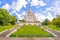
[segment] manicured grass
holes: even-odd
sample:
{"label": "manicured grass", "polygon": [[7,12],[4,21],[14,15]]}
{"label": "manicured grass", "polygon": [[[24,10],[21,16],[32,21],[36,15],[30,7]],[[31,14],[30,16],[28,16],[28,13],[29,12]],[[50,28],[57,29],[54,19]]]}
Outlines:
{"label": "manicured grass", "polygon": [[35,25],[25,25],[22,27],[14,33],[11,35],[9,36],[12,37],[52,37],[52,35],[42,29]]}
{"label": "manicured grass", "polygon": [[48,27],[52,29],[53,30],[55,30],[60,31],[60,27],[57,27],[53,25],[49,25],[44,27]]}
{"label": "manicured grass", "polygon": [[5,31],[3,30],[8,30],[13,27],[13,25],[10,25],[6,26],[0,26],[0,32]]}

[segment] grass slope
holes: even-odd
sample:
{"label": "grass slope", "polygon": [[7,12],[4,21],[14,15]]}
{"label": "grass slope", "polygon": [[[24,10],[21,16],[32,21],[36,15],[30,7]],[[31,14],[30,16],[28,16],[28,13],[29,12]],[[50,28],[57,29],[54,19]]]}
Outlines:
{"label": "grass slope", "polygon": [[52,29],[53,30],[55,30],[60,31],[60,27],[57,27],[53,25],[48,25],[50,26],[46,26],[44,27],[48,27]]}
{"label": "grass slope", "polygon": [[5,31],[3,30],[8,30],[13,27],[13,25],[10,25],[6,26],[0,26],[0,32]]}
{"label": "grass slope", "polygon": [[52,35],[42,29],[35,25],[25,25],[22,27],[14,33],[11,35],[9,36],[12,37],[51,37]]}

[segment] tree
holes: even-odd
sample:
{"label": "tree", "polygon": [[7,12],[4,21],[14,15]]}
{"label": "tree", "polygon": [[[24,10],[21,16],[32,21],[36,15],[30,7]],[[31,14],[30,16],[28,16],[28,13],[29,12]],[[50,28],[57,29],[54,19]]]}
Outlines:
{"label": "tree", "polygon": [[22,19],[23,20],[18,20],[21,22],[26,22],[26,21]]}
{"label": "tree", "polygon": [[45,19],[42,23],[42,25],[50,25],[52,23],[47,19]]}
{"label": "tree", "polygon": [[15,24],[17,21],[16,17],[14,16],[13,16],[11,21],[9,22],[13,25],[15,25]]}
{"label": "tree", "polygon": [[7,10],[0,8],[0,25],[8,25],[10,23],[14,21],[15,23],[16,21],[16,17],[13,16],[9,14],[9,12]]}
{"label": "tree", "polygon": [[58,26],[56,27],[60,27],[60,18],[58,17],[59,18],[54,18],[52,22],[52,24]]}

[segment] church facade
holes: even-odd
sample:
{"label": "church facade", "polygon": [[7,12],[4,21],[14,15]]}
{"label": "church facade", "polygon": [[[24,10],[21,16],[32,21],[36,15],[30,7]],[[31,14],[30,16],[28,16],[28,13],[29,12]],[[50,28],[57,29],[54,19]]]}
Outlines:
{"label": "church facade", "polygon": [[27,24],[26,25],[30,24],[35,25],[41,25],[41,24],[37,19],[35,15],[34,13],[33,15],[32,9],[31,11],[31,7],[28,11],[29,12],[25,14],[24,17],[25,22],[23,22],[19,25]]}
{"label": "church facade", "polygon": [[29,9],[27,14],[24,15],[24,20],[27,22],[32,22],[37,21],[37,18],[36,17],[33,13],[31,9]]}

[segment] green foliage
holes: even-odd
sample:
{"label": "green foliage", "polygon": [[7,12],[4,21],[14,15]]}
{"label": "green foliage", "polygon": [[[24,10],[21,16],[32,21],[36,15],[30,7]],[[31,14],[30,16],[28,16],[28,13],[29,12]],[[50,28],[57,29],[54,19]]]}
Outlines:
{"label": "green foliage", "polygon": [[35,37],[42,37],[44,35],[41,34],[39,34]]}
{"label": "green foliage", "polygon": [[11,37],[15,37],[17,36],[13,34],[11,35],[9,36]]}
{"label": "green foliage", "polygon": [[15,21],[13,21],[9,22],[13,25],[15,25]]}
{"label": "green foliage", "polygon": [[47,27],[53,30],[55,30],[60,31],[60,28],[58,27],[55,26],[57,25],[50,25],[46,26],[46,25],[43,27]]}
{"label": "green foliage", "polygon": [[14,27],[14,25],[9,25],[7,26],[0,26],[0,32],[4,31],[5,30],[9,30],[9,29]]}
{"label": "green foliage", "polygon": [[50,25],[52,23],[47,19],[43,21],[42,24],[43,25]]}
{"label": "green foliage", "polygon": [[18,20],[21,22],[25,22],[25,20],[21,19],[23,20]]}
{"label": "green foliage", "polygon": [[25,35],[24,34],[20,34],[20,35],[17,36],[19,37],[25,37]]}
{"label": "green foliage", "polygon": [[28,25],[25,25],[18,30],[14,33],[13,34],[17,36],[15,37],[46,37],[50,35],[48,35],[49,33],[43,30],[39,27],[35,25],[30,25],[32,24]]}
{"label": "green foliage", "polygon": [[52,22],[52,24],[58,27],[60,27],[60,18],[54,18]]}
{"label": "green foliage", "polygon": [[15,16],[12,16],[12,20],[9,22],[13,25],[15,25],[16,21],[17,21]]}
{"label": "green foliage", "polygon": [[28,33],[27,37],[33,37],[35,35],[29,34]]}
{"label": "green foliage", "polygon": [[[14,23],[15,24],[14,22],[16,22],[16,17],[12,16],[9,13],[7,10],[0,8],[0,25],[8,25],[10,22],[11,24]],[[11,22],[13,22],[11,23]]]}

